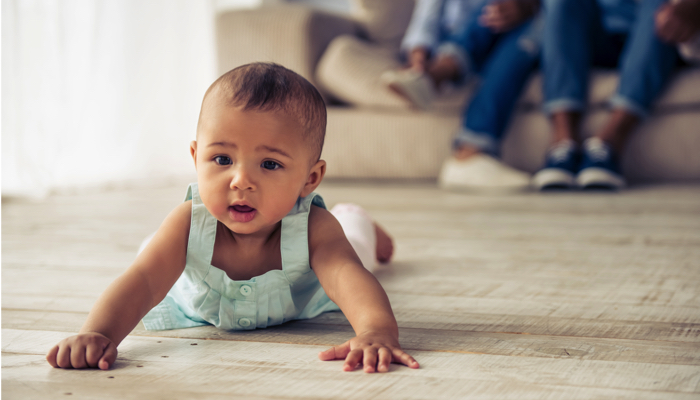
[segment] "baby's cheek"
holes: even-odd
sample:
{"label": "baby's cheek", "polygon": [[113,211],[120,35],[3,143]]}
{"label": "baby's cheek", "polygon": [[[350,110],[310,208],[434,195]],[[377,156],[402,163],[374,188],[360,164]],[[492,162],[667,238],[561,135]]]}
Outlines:
{"label": "baby's cheek", "polygon": [[209,212],[211,214],[218,218],[222,216],[228,212],[228,205],[226,201],[221,201],[217,196],[210,193],[204,187],[204,190],[200,190],[200,197],[203,203]]}
{"label": "baby's cheek", "polygon": [[286,198],[281,196],[270,206],[274,211],[275,216],[281,219],[285,217],[294,207],[297,201],[297,198]]}

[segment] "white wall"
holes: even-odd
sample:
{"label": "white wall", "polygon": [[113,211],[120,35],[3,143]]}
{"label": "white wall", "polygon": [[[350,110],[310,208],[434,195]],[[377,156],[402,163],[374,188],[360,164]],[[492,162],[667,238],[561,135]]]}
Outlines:
{"label": "white wall", "polygon": [[188,149],[189,143],[194,137],[199,107],[204,91],[216,76],[213,25],[215,6],[211,0],[2,0],[2,194],[41,197],[56,188],[90,186],[133,180],[155,180],[192,175],[193,171]]}

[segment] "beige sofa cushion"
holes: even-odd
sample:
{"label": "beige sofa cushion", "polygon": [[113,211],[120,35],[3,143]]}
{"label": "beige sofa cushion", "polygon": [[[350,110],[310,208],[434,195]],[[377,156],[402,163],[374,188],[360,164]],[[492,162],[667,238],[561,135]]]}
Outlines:
{"label": "beige sofa cushion", "polygon": [[408,27],[412,14],[414,6],[414,0],[354,0],[352,4],[354,17],[363,28],[368,40],[379,45],[394,49],[398,48],[405,32]]}
{"label": "beige sofa cushion", "polygon": [[[322,157],[328,164],[326,176],[330,178],[418,178],[433,179],[437,176],[442,163],[449,155],[451,142],[459,123],[459,116],[451,114],[399,111],[391,112],[345,107],[333,107],[328,109],[328,128]],[[623,156],[623,172],[630,182],[696,181],[700,180],[700,158],[696,155],[700,146],[700,136],[697,128],[700,124],[700,112],[660,112],[648,120],[632,136]],[[550,138],[547,118],[541,112],[520,112],[515,114],[502,146],[502,157],[506,163],[528,172],[534,172],[541,167]],[[582,132],[589,135],[602,127],[608,114],[603,110],[594,110],[585,121]]]}
{"label": "beige sofa cushion", "polygon": [[396,107],[405,108],[405,102],[386,88],[380,82],[380,76],[385,70],[400,68],[397,51],[386,47],[370,43],[351,35],[344,35],[334,39],[330,44],[319,61],[316,72],[316,81],[325,92],[346,103],[357,106],[376,107]]}
{"label": "beige sofa cushion", "polygon": [[246,10],[235,10],[218,14],[216,18],[216,26],[218,69],[220,74],[243,64],[260,61],[275,62],[293,70],[314,83],[314,79],[317,62],[325,49],[334,37],[344,34],[354,34],[359,30],[353,20],[337,15],[316,10],[309,7],[292,4],[287,4]]}

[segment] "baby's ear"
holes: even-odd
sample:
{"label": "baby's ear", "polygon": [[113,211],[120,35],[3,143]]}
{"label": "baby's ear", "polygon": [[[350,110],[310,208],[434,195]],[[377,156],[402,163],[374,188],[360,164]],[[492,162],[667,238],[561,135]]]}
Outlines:
{"label": "baby's ear", "polygon": [[195,164],[195,169],[197,166],[197,161],[196,157],[197,149],[197,144],[196,140],[194,141],[192,141],[190,145],[190,152]]}
{"label": "baby's ear", "polygon": [[315,164],[311,169],[304,187],[301,194],[301,197],[305,197],[312,193],[318,186],[321,182],[325,174],[326,168],[326,162],[323,160],[318,160]]}

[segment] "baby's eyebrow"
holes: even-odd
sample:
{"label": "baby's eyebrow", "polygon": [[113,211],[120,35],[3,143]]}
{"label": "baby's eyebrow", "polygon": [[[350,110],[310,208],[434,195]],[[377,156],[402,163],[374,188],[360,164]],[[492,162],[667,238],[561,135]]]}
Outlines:
{"label": "baby's eyebrow", "polygon": [[207,148],[208,147],[218,146],[231,147],[237,147],[234,143],[228,142],[215,142],[208,144]]}
{"label": "baby's eyebrow", "polygon": [[258,147],[258,150],[262,149],[263,150],[276,153],[281,154],[281,155],[291,159],[292,158],[289,154],[284,151],[280,149],[264,145],[262,145]]}

